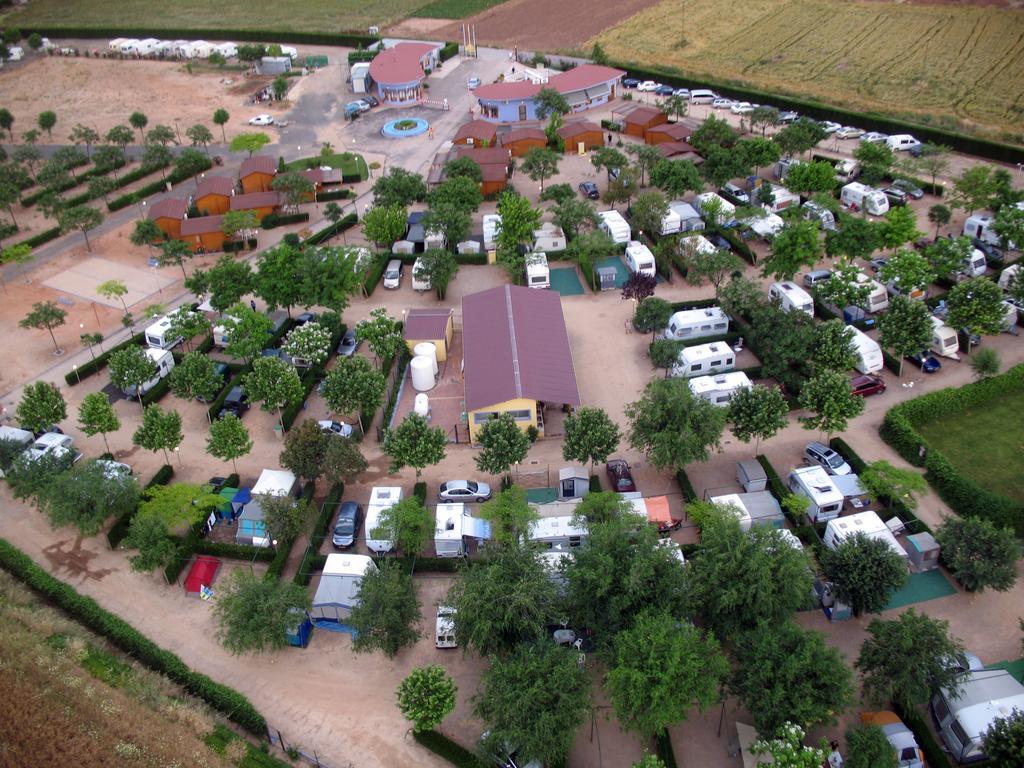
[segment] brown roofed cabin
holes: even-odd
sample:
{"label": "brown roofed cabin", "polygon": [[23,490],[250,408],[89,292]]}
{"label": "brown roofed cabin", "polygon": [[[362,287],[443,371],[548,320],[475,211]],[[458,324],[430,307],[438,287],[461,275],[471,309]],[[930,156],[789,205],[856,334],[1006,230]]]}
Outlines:
{"label": "brown roofed cabin", "polygon": [[242,189],[243,193],[265,192],[271,190],[271,185],[277,173],[276,163],[271,157],[259,155],[247,159],[242,163],[239,174]]}
{"label": "brown roofed cabin", "polygon": [[343,176],[341,169],[327,168],[302,169],[301,174],[313,183],[317,192],[323,191],[325,186],[332,185],[341,185]]}
{"label": "brown roofed cabin", "polygon": [[222,228],[223,216],[218,215],[184,219],[181,225],[181,240],[189,244],[194,252],[210,252],[223,250],[225,238]]}
{"label": "brown roofed cabin", "polygon": [[234,192],[234,184],[230,178],[219,176],[211,176],[200,182],[193,197],[194,204],[200,211],[207,215],[218,215],[227,212],[230,208],[230,198]]}
{"label": "brown roofed cabin", "polygon": [[412,309],[408,311],[403,329],[403,337],[410,353],[413,354],[416,345],[423,342],[429,342],[435,344],[436,358],[439,363],[447,360],[449,350],[452,344],[454,333],[454,311],[449,308],[439,308],[437,309]]}
{"label": "brown roofed cabin", "polygon": [[538,128],[526,127],[514,129],[501,137],[501,146],[510,150],[513,157],[524,157],[531,148],[545,148],[547,144],[547,137],[544,131]]}
{"label": "brown roofed cabin", "polygon": [[463,297],[463,324],[465,407],[468,416],[471,441],[475,441],[481,428],[490,418],[505,413],[510,413],[518,426],[525,431],[532,425],[544,436],[544,407],[575,407],[581,403],[559,293],[518,286],[504,285]]}
{"label": "brown roofed cabin", "polygon": [[496,126],[492,123],[480,120],[473,120],[460,126],[453,139],[453,144],[460,145],[482,147],[493,147],[497,145],[496,136]]}
{"label": "brown roofed cabin", "polygon": [[644,134],[645,143],[653,145],[669,141],[680,142],[687,142],[692,134],[696,131],[697,127],[693,124],[688,122],[679,122],[671,123],[665,122],[647,129]]}
{"label": "brown roofed cabin", "polygon": [[624,133],[643,138],[647,130],[668,121],[667,114],[655,107],[645,106],[637,106],[623,116]]}
{"label": "brown roofed cabin", "polygon": [[168,198],[155,203],[149,208],[148,215],[149,220],[154,222],[166,238],[176,239],[180,237],[181,224],[187,213],[187,206],[185,200]]}
{"label": "brown roofed cabin", "polygon": [[267,215],[276,211],[282,204],[283,195],[275,191],[266,191],[232,196],[230,200],[230,211],[250,211],[255,214],[257,220],[261,221]]}
{"label": "brown roofed cabin", "polygon": [[666,159],[679,160],[689,160],[697,165],[703,163],[703,157],[690,145],[685,142],[676,142],[671,141],[659,143],[655,145],[657,149]]}
{"label": "brown roofed cabin", "polygon": [[481,190],[484,195],[497,194],[506,188],[508,179],[511,174],[511,154],[507,148],[476,148],[458,145],[454,147],[457,158],[468,157],[476,162],[481,168],[483,179],[481,186]]}
{"label": "brown roofed cabin", "polygon": [[583,144],[584,151],[588,151],[594,148],[604,146],[604,133],[599,124],[588,121],[582,120],[567,123],[558,129],[558,134],[565,143],[565,152],[579,153],[579,145]]}

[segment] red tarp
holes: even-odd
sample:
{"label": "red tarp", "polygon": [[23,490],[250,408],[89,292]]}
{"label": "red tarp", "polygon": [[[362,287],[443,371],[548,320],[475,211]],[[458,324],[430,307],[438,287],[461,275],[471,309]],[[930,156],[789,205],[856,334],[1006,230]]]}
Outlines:
{"label": "red tarp", "polygon": [[193,563],[185,580],[185,589],[187,593],[200,593],[200,587],[204,585],[210,587],[220,566],[219,559],[209,556],[198,556]]}

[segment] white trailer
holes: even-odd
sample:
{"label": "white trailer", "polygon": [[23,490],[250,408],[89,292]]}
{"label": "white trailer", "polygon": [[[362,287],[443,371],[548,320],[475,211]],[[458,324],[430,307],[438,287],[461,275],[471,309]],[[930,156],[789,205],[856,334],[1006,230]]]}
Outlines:
{"label": "white trailer", "polygon": [[129,55],[135,52],[135,47],[140,41],[134,38],[124,38],[121,43],[119,50],[122,55]]}
{"label": "white trailer", "polygon": [[491,538],[491,522],[478,518],[472,517],[463,503],[443,503],[437,505],[435,513],[435,532],[434,543],[436,557],[461,557],[468,554],[468,544],[467,539],[472,538],[478,541],[485,541]]}
{"label": "white trailer", "polygon": [[600,220],[599,227],[607,233],[615,244],[624,246],[632,240],[632,232],[629,224],[618,211],[614,210],[598,212]]}
{"label": "white trailer", "polygon": [[763,204],[762,207],[766,210],[772,213],[777,213],[790,207],[796,207],[800,205],[800,194],[791,191],[784,187],[773,187],[772,191],[773,197],[773,201],[771,205]]}
{"label": "white trailer", "polygon": [[[694,196],[693,206],[705,221],[714,224],[727,224],[735,219],[735,206],[715,192],[707,192]],[[717,205],[713,204],[713,207],[717,207],[716,216],[718,221],[714,222],[708,221],[709,212],[708,203],[712,201],[717,201]]]}
{"label": "white trailer", "polygon": [[[414,291],[421,292],[429,291],[431,288],[431,283],[429,275],[420,272],[423,265],[422,257],[418,257],[414,263],[412,271],[412,287]],[[423,277],[416,277],[419,273]]]}
{"label": "white trailer", "polygon": [[683,348],[671,370],[671,376],[687,378],[731,371],[735,368],[735,352],[729,345],[723,342],[713,342]]}
{"label": "white trailer", "polygon": [[134,398],[144,395],[157,385],[161,379],[169,375],[175,364],[172,352],[168,349],[149,347],[143,351],[147,358],[156,368],[156,372],[154,376],[139,387],[132,385],[124,389],[124,393],[129,397]]}
{"label": "white trailer", "polygon": [[1019,315],[1018,307],[1011,300],[1005,300],[1002,302],[1004,309],[1004,313],[1002,331],[1017,335],[1017,330]]}
{"label": "white trailer", "polygon": [[1004,291],[1008,291],[1014,278],[1021,269],[1022,268],[1020,264],[1013,264],[1002,271],[997,282],[998,286]]}
{"label": "white trailer", "polygon": [[832,519],[828,522],[823,539],[824,545],[830,549],[835,550],[846,540],[858,534],[862,534],[869,538],[884,541],[891,550],[909,563],[909,555],[899,543],[888,526],[881,519],[876,512],[870,510]]}
{"label": "white trailer", "polygon": [[987,263],[984,253],[976,247],[969,256],[964,260],[963,267],[959,274],[965,278],[979,277],[985,275],[987,268]]}
{"label": "white trailer", "polygon": [[889,202],[885,194],[880,191],[859,182],[852,182],[842,187],[840,201],[843,207],[858,211],[865,211],[869,214],[877,216],[884,215],[889,209]]}
{"label": "white trailer", "polygon": [[840,159],[835,166],[835,179],[842,183],[848,183],[854,181],[860,174],[860,166],[855,160],[849,159]]}
{"label": "white trailer", "polygon": [[886,310],[889,306],[889,300],[888,293],[883,285],[877,281],[871,278],[863,272],[858,272],[856,276],[856,281],[859,285],[870,284],[871,290],[864,302],[859,305],[865,312],[872,313],[877,313]]}
{"label": "white trailer", "polygon": [[546,255],[545,253],[530,253],[525,256],[526,283],[529,288],[546,289],[550,287],[550,272]]}
{"label": "white trailer", "polygon": [[752,385],[746,373],[739,371],[688,379],[688,385],[694,396],[704,399],[719,407],[726,407],[736,393],[744,389],[749,389]]}
{"label": "white trailer", "polygon": [[214,52],[218,53],[226,59],[237,57],[238,52],[238,48],[236,44],[232,42],[226,42],[214,45]]}
{"label": "white trailer", "polygon": [[766,526],[778,529],[783,528],[784,516],[782,509],[778,501],[767,491],[758,491],[739,494],[728,494],[708,498],[710,503],[734,509],[741,528],[744,532],[748,532],[756,525]]}
{"label": "white trailer", "polygon": [[629,270],[634,273],[638,273],[652,277],[656,276],[656,269],[654,255],[647,246],[638,241],[631,241],[626,245],[624,260]]}
{"label": "white trailer", "polygon": [[804,212],[804,220],[817,220],[822,230],[827,231],[836,231],[836,225],[835,218],[832,211],[812,201],[807,201],[801,206]]}
{"label": "white trailer", "polygon": [[282,56],[288,57],[293,60],[297,57],[298,51],[296,47],[283,45],[279,47],[281,47]]}
{"label": "white trailer", "polygon": [[380,554],[390,552],[395,546],[393,538],[376,538],[382,536],[387,536],[387,531],[378,531],[382,513],[396,504],[402,499],[403,492],[401,487],[374,487],[371,491],[371,496],[368,504],[364,526],[367,547],[375,553]]}
{"label": "white trailer", "polygon": [[671,201],[669,204],[670,210],[676,214],[680,220],[680,232],[701,231],[705,229],[705,223],[695,208],[690,204],[684,201]]}
{"label": "white trailer", "polygon": [[192,53],[192,57],[196,58],[205,59],[210,56],[214,49],[213,43],[203,40],[197,40],[190,44]]}
{"label": "white trailer", "polygon": [[807,466],[795,469],[789,474],[788,483],[790,490],[809,499],[807,515],[811,522],[825,522],[839,517],[844,501],[844,495],[824,469],[818,466]]}
{"label": "white trailer", "polygon": [[782,310],[786,312],[797,311],[806,313],[810,317],[814,318],[814,307],[813,300],[809,294],[793,282],[786,281],[773,283],[769,288],[768,295],[773,300],[777,300]]}
{"label": "white trailer", "polygon": [[573,516],[562,516],[542,517],[534,521],[530,527],[529,539],[547,549],[566,550],[580,546],[588,534],[587,528],[573,524]]}
{"label": "white trailer", "polygon": [[566,237],[562,228],[550,222],[544,222],[539,228],[533,231],[534,242],[533,246],[533,250],[537,252],[554,252],[566,250]]}
{"label": "white trailer", "polygon": [[970,670],[956,680],[958,691],[955,696],[948,688],[941,689],[933,695],[930,704],[940,734],[953,759],[960,763],[976,762],[986,758],[984,741],[996,718],[1009,717],[1014,710],[1024,711],[1024,687],[1008,671],[1000,669]]}
{"label": "white trailer", "polygon": [[134,53],[139,56],[146,56],[152,54],[158,47],[161,41],[155,38],[147,38],[139,41],[134,48]]}
{"label": "white trailer", "polygon": [[146,344],[150,347],[161,349],[172,349],[183,341],[183,336],[170,336],[171,326],[179,312],[184,312],[190,315],[196,315],[184,307],[175,312],[162,317],[145,329]]}
{"label": "white trailer", "polygon": [[729,332],[729,318],[719,306],[679,311],[671,316],[664,334],[666,339],[683,340],[723,335]]}
{"label": "white trailer", "polygon": [[351,65],[350,70],[350,81],[353,92],[357,94],[366,93],[368,89],[369,62],[359,62]]}
{"label": "white trailer", "polygon": [[501,227],[501,216],[497,214],[485,214],[482,218],[482,227],[484,248],[488,250],[492,250],[496,248],[496,240]]}
{"label": "white trailer", "polygon": [[963,226],[962,235],[978,239],[995,246],[1001,246],[1001,241],[999,236],[993,228],[994,221],[994,217],[990,215],[979,215],[968,216]]}
{"label": "white trailer", "polygon": [[764,240],[769,241],[782,231],[785,226],[784,220],[776,214],[769,214],[751,219],[744,220],[744,224],[760,238]]}
{"label": "white trailer", "polygon": [[668,211],[662,219],[660,224],[659,235],[664,236],[677,233],[681,231],[681,217],[670,206]]}
{"label": "white trailer", "polygon": [[689,257],[701,255],[707,255],[715,253],[717,249],[707,238],[702,235],[696,234],[689,234],[679,239],[679,244],[685,257]]}
{"label": "white trailer", "polygon": [[111,40],[108,44],[108,48],[111,52],[120,53],[123,44],[129,40],[126,38],[121,37]]}
{"label": "white trailer", "polygon": [[230,329],[223,321],[229,321],[233,324],[239,321],[235,318],[225,314],[222,319],[222,323],[215,326],[213,330],[214,341],[214,345],[221,348],[225,348],[229,345]]}
{"label": "white trailer", "polygon": [[852,332],[852,343],[856,357],[855,369],[862,374],[869,374],[881,371],[884,366],[884,361],[880,345],[862,331],[853,326],[847,326]]}
{"label": "white trailer", "polygon": [[959,342],[957,332],[952,328],[948,326],[938,317],[932,316],[930,318],[933,328],[930,350],[936,354],[955,360],[959,360]]}

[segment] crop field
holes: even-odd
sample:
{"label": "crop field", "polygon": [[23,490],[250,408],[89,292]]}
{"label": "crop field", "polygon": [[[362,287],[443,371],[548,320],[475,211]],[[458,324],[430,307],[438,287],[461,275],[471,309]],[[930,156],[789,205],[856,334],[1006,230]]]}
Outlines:
{"label": "crop field", "polygon": [[690,74],[795,95],[803,95],[863,111],[883,112],[943,127],[960,127],[999,138],[1023,142],[1021,122],[1024,117],[1024,11],[969,5],[932,5],[850,2],[835,0],[746,0],[723,9],[720,0],[664,0],[596,37],[613,59],[673,67]]}
{"label": "crop field", "polygon": [[452,19],[462,19],[487,10],[506,1],[504,0],[434,0],[416,10],[415,16],[423,18]]}

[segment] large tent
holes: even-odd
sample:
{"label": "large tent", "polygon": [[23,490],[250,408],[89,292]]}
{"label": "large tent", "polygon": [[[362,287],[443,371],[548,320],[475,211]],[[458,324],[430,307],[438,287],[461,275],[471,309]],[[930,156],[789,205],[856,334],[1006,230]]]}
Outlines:
{"label": "large tent", "polygon": [[329,554],[311,605],[310,616],[314,621],[322,621],[342,623],[348,618],[352,609],[359,603],[359,594],[363,577],[366,573],[374,572],[378,569],[369,556],[346,554]]}

